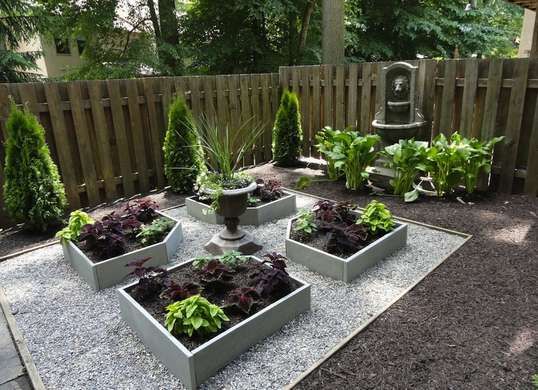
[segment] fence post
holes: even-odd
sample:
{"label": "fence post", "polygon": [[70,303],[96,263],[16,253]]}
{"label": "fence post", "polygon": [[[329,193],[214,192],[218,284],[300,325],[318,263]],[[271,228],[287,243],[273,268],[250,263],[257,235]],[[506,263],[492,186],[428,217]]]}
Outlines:
{"label": "fence post", "polygon": [[417,81],[418,82],[417,91],[417,106],[422,113],[426,122],[426,126],[421,131],[418,138],[425,141],[430,141],[433,123],[433,118],[435,95],[435,82],[437,62],[436,60],[419,60],[419,69]]}

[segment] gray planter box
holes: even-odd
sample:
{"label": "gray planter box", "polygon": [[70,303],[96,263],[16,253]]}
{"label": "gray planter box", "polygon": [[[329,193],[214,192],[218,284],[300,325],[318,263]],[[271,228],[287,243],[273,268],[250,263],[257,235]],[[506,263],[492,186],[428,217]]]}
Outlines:
{"label": "gray planter box", "polygon": [[[191,351],[185,347],[128,294],[126,290],[137,283],[136,282],[122,288],[118,289],[121,317],[138,335],[146,346],[150,349],[171,372],[178,377],[186,388],[194,389],[214,374],[221,368],[252,346],[275,332],[288,322],[300,314],[310,310],[310,285],[302,281],[291,277],[302,285],[296,290],[279,300]],[[191,263],[192,261],[169,268],[173,270]]]}
{"label": "gray planter box", "polygon": [[390,255],[397,250],[406,246],[407,240],[407,224],[403,223],[397,223],[395,229],[348,258],[342,258],[317,249],[308,245],[291,239],[291,230],[294,219],[291,219],[288,224],[286,239],[286,254],[289,260],[298,263],[305,265],[306,267],[326,276],[349,283],[360,275],[364,271]]}
{"label": "gray planter box", "polygon": [[64,256],[76,270],[82,279],[84,279],[95,291],[110,287],[122,281],[131,271],[126,265],[132,261],[139,260],[148,257],[152,258],[145,264],[149,266],[159,266],[167,264],[174,255],[183,239],[181,223],[178,221],[162,242],[152,245],[106,260],[96,263],[92,261],[74,244],[70,241],[62,243]]}
{"label": "gray planter box", "polygon": [[[283,218],[296,212],[296,198],[294,194],[287,193],[282,197],[272,202],[255,207],[248,207],[246,211],[240,217],[239,225],[252,225],[257,226],[275,220]],[[224,218],[212,211],[208,205],[197,201],[192,196],[185,200],[187,211],[189,215],[203,222],[211,224],[224,224]]]}

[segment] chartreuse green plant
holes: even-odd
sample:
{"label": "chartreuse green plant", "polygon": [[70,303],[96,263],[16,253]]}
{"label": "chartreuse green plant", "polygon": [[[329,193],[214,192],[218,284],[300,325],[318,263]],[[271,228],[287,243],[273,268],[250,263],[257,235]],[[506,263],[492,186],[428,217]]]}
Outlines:
{"label": "chartreuse green plant", "polygon": [[457,132],[452,137],[452,142],[456,143],[459,147],[460,152],[462,156],[464,185],[468,194],[473,193],[476,189],[479,176],[481,172],[490,174],[494,148],[496,144],[502,141],[505,137],[496,137],[486,141],[481,141],[475,138],[469,139],[461,137]]}
{"label": "chartreuse green plant", "polygon": [[334,139],[334,146],[331,150],[326,152],[326,156],[334,161],[334,168],[343,170],[346,178],[346,188],[353,190],[357,190],[361,188],[369,176],[365,169],[373,162],[377,155],[374,147],[380,140],[380,136],[371,134],[363,136],[358,132],[354,131],[341,131]]}
{"label": "chartreuse green plant", "polygon": [[379,153],[388,160],[386,165],[395,171],[395,177],[390,182],[393,188],[394,194],[404,196],[407,202],[414,201],[418,196],[418,191],[413,189],[414,181],[421,171],[418,167],[425,167],[425,163],[427,159],[428,151],[428,147],[422,142],[412,140],[400,140],[399,143],[388,146]]}
{"label": "chartreuse green plant", "polygon": [[3,187],[5,208],[9,216],[16,222],[23,222],[27,229],[41,231],[46,231],[50,226],[59,225],[67,205],[64,188],[59,175],[57,167],[51,158],[49,149],[45,141],[45,131],[34,115],[27,110],[20,110],[13,104],[7,121],[6,128],[4,183]]}
{"label": "chartreuse green plant", "polygon": [[85,225],[92,224],[95,222],[88,214],[80,210],[76,210],[70,213],[70,217],[68,223],[68,225],[61,230],[56,233],[55,237],[60,238],[61,241],[76,241],[81,233],[82,229]]}
{"label": "chartreuse green plant", "polygon": [[366,226],[371,234],[383,233],[387,233],[393,230],[395,226],[395,222],[391,213],[385,206],[383,203],[373,200],[368,204],[358,220],[357,219],[357,223]]}
{"label": "chartreuse green plant", "polygon": [[164,162],[164,172],[170,186],[173,191],[181,193],[192,193],[197,177],[205,168],[203,157],[203,153],[196,133],[192,131],[193,123],[192,116],[183,98],[176,98],[169,107],[168,120],[168,126],[163,146]]}
{"label": "chartreuse green plant", "polygon": [[170,333],[177,335],[184,334],[192,338],[193,334],[205,335],[216,332],[222,327],[222,323],[230,320],[220,307],[211,303],[205,298],[199,295],[194,295],[186,299],[171,304],[166,307],[166,312],[165,325]]}
{"label": "chartreuse green plant", "polygon": [[301,210],[298,215],[293,226],[294,232],[298,233],[305,236],[309,236],[313,234],[313,233],[317,231],[317,226],[315,222],[315,215],[313,211],[307,210]]}
{"label": "chartreuse green plant", "polygon": [[532,384],[533,384],[535,389],[538,390],[538,374],[534,374],[532,377]]}
{"label": "chartreuse green plant", "polygon": [[285,90],[282,95],[279,108],[276,114],[273,130],[272,146],[273,158],[276,164],[283,166],[291,166],[296,165],[300,157],[303,135],[301,124],[301,117],[299,105],[299,101],[297,95],[293,92]]}
{"label": "chartreuse green plant", "polygon": [[327,126],[317,133],[315,137],[317,144],[315,145],[317,149],[323,157],[327,162],[327,175],[330,180],[336,180],[341,177],[343,173],[342,169],[337,169],[335,166],[335,160],[332,158],[331,153],[335,147],[339,137],[342,132],[341,130],[333,130],[331,127]]}
{"label": "chartreuse green plant", "polygon": [[147,246],[155,244],[161,242],[170,231],[174,227],[175,223],[174,221],[164,217],[160,217],[162,218],[155,219],[151,224],[143,226],[140,231],[136,236],[137,239],[139,239],[142,245]]}

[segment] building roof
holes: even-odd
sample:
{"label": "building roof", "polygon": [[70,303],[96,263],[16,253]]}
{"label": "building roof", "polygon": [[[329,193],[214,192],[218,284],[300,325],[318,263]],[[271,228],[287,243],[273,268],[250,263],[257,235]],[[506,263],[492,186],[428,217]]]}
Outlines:
{"label": "building roof", "polygon": [[528,9],[536,11],[537,0],[507,0],[510,2],[518,5]]}

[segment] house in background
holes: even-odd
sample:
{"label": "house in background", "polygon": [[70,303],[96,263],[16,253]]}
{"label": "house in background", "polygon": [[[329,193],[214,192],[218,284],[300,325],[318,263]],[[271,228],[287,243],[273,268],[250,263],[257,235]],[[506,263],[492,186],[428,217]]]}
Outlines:
{"label": "house in background", "polygon": [[536,58],[538,55],[538,25],[536,22],[536,12],[538,1],[536,0],[507,0],[510,2],[525,8],[524,17],[519,46],[518,57],[531,57]]}
{"label": "house in background", "polygon": [[84,49],[85,41],[82,39],[55,39],[40,35],[27,42],[23,43],[18,49],[18,51],[25,52],[41,52],[41,56],[35,61],[39,69],[35,72],[40,76],[46,78],[57,78],[62,76],[73,68],[81,65],[81,54]]}

